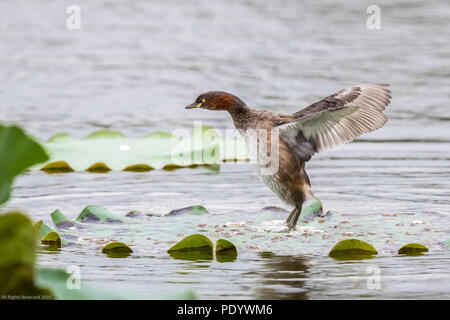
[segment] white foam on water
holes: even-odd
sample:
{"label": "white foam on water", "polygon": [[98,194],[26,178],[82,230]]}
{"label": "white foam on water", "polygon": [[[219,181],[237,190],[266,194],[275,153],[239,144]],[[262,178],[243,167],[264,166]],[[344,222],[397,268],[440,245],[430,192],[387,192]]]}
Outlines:
{"label": "white foam on water", "polygon": [[[288,232],[288,228],[285,220],[270,220],[272,221],[263,222],[260,227],[255,227],[258,229],[262,231],[271,232]],[[295,230],[290,233],[294,233],[292,234],[310,235],[323,233],[326,231],[319,229],[318,229],[312,226],[304,226],[298,225]]]}

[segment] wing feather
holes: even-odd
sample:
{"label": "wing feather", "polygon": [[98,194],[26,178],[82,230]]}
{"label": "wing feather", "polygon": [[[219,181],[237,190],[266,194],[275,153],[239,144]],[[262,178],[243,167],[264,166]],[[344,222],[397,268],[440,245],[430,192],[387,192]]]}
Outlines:
{"label": "wing feather", "polygon": [[383,112],[390,102],[391,96],[386,84],[361,84],[348,89],[341,90],[309,106],[298,112],[293,114],[295,121],[283,125],[278,127],[280,131],[280,137],[286,141],[301,160],[305,161],[309,160],[314,153],[330,149],[341,144],[352,141],[361,135],[375,130],[381,127],[386,123],[387,119]]}

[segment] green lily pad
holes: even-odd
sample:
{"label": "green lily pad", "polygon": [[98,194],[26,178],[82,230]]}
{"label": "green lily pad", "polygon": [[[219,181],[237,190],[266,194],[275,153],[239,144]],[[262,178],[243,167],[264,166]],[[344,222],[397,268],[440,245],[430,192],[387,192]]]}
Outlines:
{"label": "green lily pad", "polygon": [[216,260],[219,262],[231,262],[235,260],[236,260],[238,253],[237,254],[237,249],[235,245],[229,241],[224,239],[220,239],[216,241]]}
{"label": "green lily pad", "polygon": [[133,165],[127,166],[127,167],[123,169],[123,171],[136,172],[146,172],[154,170],[154,168],[146,164],[135,164],[137,165]]}
{"label": "green lily pad", "polygon": [[68,240],[63,237],[58,233],[50,227],[41,221],[39,221],[39,222],[35,224],[35,228],[40,228],[37,231],[38,238],[42,244],[44,244],[54,246],[59,248],[62,244],[63,245],[68,243]]}
{"label": "green lily pad", "polygon": [[76,221],[83,222],[105,222],[120,223],[124,221],[124,217],[109,212],[106,208],[94,205],[86,206],[77,218]]}
{"label": "green lily pad", "polygon": [[172,247],[167,251],[173,259],[177,259],[197,261],[198,260],[213,260],[213,244],[209,238],[203,235],[199,234],[195,234],[186,237]]}
{"label": "green lily pad", "polygon": [[356,260],[363,259],[372,258],[373,255],[377,255],[378,253],[374,247],[370,244],[364,241],[356,239],[347,239],[338,242],[330,251],[329,256],[338,260]]}
{"label": "green lily pad", "polygon": [[428,252],[429,250],[427,247],[421,244],[417,243],[410,243],[405,245],[399,249],[398,254],[417,255],[419,255],[423,253],[424,252]]}
{"label": "green lily pad", "polygon": [[234,244],[227,240],[224,239],[220,239],[216,241],[216,253],[226,251],[236,251],[237,253],[237,250]]}
{"label": "green lily pad", "polygon": [[18,175],[26,169],[31,166],[48,160],[48,156],[43,148],[32,138],[26,135],[22,129],[16,126],[4,126],[0,125],[0,192],[0,204],[4,203],[10,198],[10,188],[14,177]]}
{"label": "green lily pad", "polygon": [[58,209],[57,209],[51,213],[51,217],[54,224],[56,228],[61,229],[68,229],[72,227],[76,226],[75,222],[74,222],[67,217]]}
{"label": "green lily pad", "polygon": [[142,217],[143,215],[140,211],[136,210],[132,210],[134,211],[130,211],[129,214],[128,212],[126,216],[132,218]]}
{"label": "green lily pad", "polygon": [[48,142],[67,141],[72,139],[69,133],[65,132],[61,132],[63,133],[58,133],[54,135],[48,139]]}
{"label": "green lily pad", "polygon": [[104,138],[108,139],[125,138],[125,136],[123,133],[107,129],[104,129],[94,132],[87,136],[87,139],[104,139]]}
{"label": "green lily pad", "polygon": [[54,230],[44,223],[43,224],[42,220],[41,220],[34,226],[40,228],[38,229],[38,233],[39,239],[40,239],[50,232]]}
{"label": "green lily pad", "polygon": [[34,225],[35,231],[38,236],[40,231],[40,230],[43,224],[43,222],[44,221],[41,220],[37,221]]}
{"label": "green lily pad", "polygon": [[188,236],[183,239],[173,246],[168,250],[168,253],[176,251],[184,251],[201,250],[205,249],[207,251],[213,252],[213,244],[209,238],[203,235],[199,234],[195,234]]}
{"label": "green lily pad", "polygon": [[[55,298],[59,300],[109,300],[150,299],[194,300],[196,297],[192,291],[185,291],[172,294],[168,296],[143,296],[130,292],[126,292],[121,288],[117,288],[117,290],[105,289],[90,286],[87,284],[83,283],[82,279],[76,279],[76,272],[71,273],[58,269],[41,268],[37,270],[36,277],[36,283],[42,287],[49,288],[52,292]],[[73,289],[68,288],[68,283],[72,283]]]}
{"label": "green lily pad", "polygon": [[34,280],[35,253],[36,239],[36,228],[26,216],[17,212],[0,215],[0,289],[0,296],[5,296],[9,295],[16,296],[31,296],[35,299],[52,299],[52,293],[35,285]]}
{"label": "green lily pad", "polygon": [[305,202],[302,207],[301,215],[300,216],[302,220],[310,221],[318,217],[318,216],[321,212],[322,214],[323,206],[322,202],[318,199],[315,198]]}
{"label": "green lily pad", "polygon": [[449,239],[445,241],[444,242],[447,247],[450,247],[450,239]]}
{"label": "green lily pad", "polygon": [[74,172],[74,169],[70,167],[70,165],[65,161],[57,161],[49,163],[46,165],[39,169],[47,173],[63,173]]}
{"label": "green lily pad", "polygon": [[62,240],[58,233],[54,231],[50,231],[50,232],[45,235],[45,236],[41,238],[41,243],[44,244],[59,247],[61,247]]}
{"label": "green lily pad", "polygon": [[289,214],[289,211],[283,208],[275,206],[268,206],[261,209],[263,212],[267,212],[276,214],[280,214],[284,215]]}
{"label": "green lily pad", "polygon": [[95,132],[84,139],[75,139],[65,134],[58,134],[51,138],[45,145],[51,157],[50,162],[35,168],[41,168],[47,172],[70,172],[71,170],[97,172],[106,172],[110,170],[120,170],[140,172],[158,169],[174,170],[178,168],[194,168],[200,166],[215,170],[225,159],[248,160],[248,152],[244,139],[223,137],[211,127],[195,127],[193,137],[180,138],[166,132],[156,132],[141,138],[126,138],[122,133],[106,130]]}
{"label": "green lily pad", "polygon": [[106,253],[109,257],[120,258],[126,257],[130,255],[133,251],[129,246],[124,243],[120,242],[112,242],[103,247],[102,249],[102,253]]}
{"label": "green lily pad", "polygon": [[102,162],[98,162],[96,163],[95,163],[86,169],[86,171],[94,173],[106,173],[112,170],[104,163]]}
{"label": "green lily pad", "polygon": [[208,212],[206,208],[200,205],[193,205],[195,206],[191,206],[173,210],[168,213],[167,216],[174,216],[184,214],[207,214]]}

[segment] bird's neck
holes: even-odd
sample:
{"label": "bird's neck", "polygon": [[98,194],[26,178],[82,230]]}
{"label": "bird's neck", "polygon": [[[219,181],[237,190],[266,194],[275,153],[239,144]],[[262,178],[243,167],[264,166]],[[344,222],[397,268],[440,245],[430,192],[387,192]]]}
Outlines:
{"label": "bird's neck", "polygon": [[228,109],[228,113],[229,112],[231,116],[236,129],[241,130],[247,130],[251,124],[251,109],[249,108],[244,104],[237,104],[232,108]]}

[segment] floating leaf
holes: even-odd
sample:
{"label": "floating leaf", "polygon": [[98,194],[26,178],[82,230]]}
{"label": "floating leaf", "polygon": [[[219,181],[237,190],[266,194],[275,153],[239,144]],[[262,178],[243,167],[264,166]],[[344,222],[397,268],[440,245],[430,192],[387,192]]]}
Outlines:
{"label": "floating leaf", "polygon": [[347,239],[338,242],[330,251],[329,256],[338,260],[354,260],[371,258],[373,255],[377,255],[377,251],[373,246],[368,243],[361,240],[355,239]]}
{"label": "floating leaf", "polygon": [[318,199],[317,198],[313,198],[313,199],[308,200],[303,204],[301,214],[301,219],[303,220],[310,221],[316,218],[322,214],[323,206],[322,202]]}
{"label": "floating leaf", "polygon": [[124,243],[120,242],[112,242],[103,247],[101,252],[106,254],[110,257],[116,258],[120,258],[129,256],[133,251],[133,250]]}
{"label": "floating leaf", "polygon": [[162,299],[185,300],[191,300],[196,298],[194,293],[191,291],[186,291],[166,296],[144,296],[136,294],[132,292],[126,292],[121,288],[117,288],[117,290],[111,290],[111,288],[105,288],[105,289],[89,286],[88,284],[82,283],[81,279],[74,277],[76,270],[72,273],[68,273],[63,270],[55,269],[41,268],[37,270],[36,278],[36,282],[39,286],[49,288],[57,300],[104,300],[149,299]]}
{"label": "floating leaf", "polygon": [[48,173],[65,173],[72,172],[74,171],[66,161],[56,161],[54,162],[48,163],[47,165],[43,166],[40,170],[44,171]]}
{"label": "floating leaf", "polygon": [[44,244],[59,247],[61,247],[62,240],[58,233],[54,231],[52,231],[48,233],[43,237],[41,239],[41,243]]}
{"label": "floating leaf", "polygon": [[50,232],[54,230],[47,225],[41,221],[40,222],[38,232],[39,239],[40,239]]}
{"label": "floating leaf", "polygon": [[96,163],[95,163],[88,168],[87,167],[86,171],[94,173],[106,173],[112,170],[104,163],[102,162],[98,162]]}
{"label": "floating leaf", "polygon": [[16,126],[4,126],[0,125],[0,192],[0,204],[4,203],[10,198],[10,187],[13,181],[13,178],[32,165],[43,162],[48,160],[48,156],[42,147],[33,139],[25,134],[22,129]]}
{"label": "floating leaf", "polygon": [[289,211],[283,208],[275,206],[269,206],[262,208],[263,213],[264,212],[268,212],[278,214],[289,214]]}
{"label": "floating leaf", "polygon": [[56,228],[63,229],[68,229],[75,226],[76,224],[68,218],[58,209],[55,210],[55,211],[51,213],[51,217],[54,224]]}
{"label": "floating leaf", "polygon": [[169,249],[168,252],[179,251],[187,251],[201,249],[206,249],[206,251],[208,251],[212,252],[213,250],[213,244],[209,238],[203,235],[199,234],[194,234],[189,236],[188,236],[183,239]]}
{"label": "floating leaf", "polygon": [[119,223],[123,222],[124,217],[119,216],[109,212],[106,208],[94,205],[86,206],[77,218],[76,221],[85,222],[112,222]]}
{"label": "floating leaf", "polygon": [[184,214],[207,214],[208,212],[206,208],[200,205],[193,205],[195,206],[191,206],[173,210],[168,213],[167,216],[174,216]]}
{"label": "floating leaf", "polygon": [[198,260],[213,260],[213,244],[209,238],[203,235],[199,234],[195,234],[186,237],[169,249],[168,252],[174,259],[191,260],[195,261]]}
{"label": "floating leaf", "polygon": [[235,245],[229,241],[224,239],[220,239],[216,241],[216,260],[220,262],[231,262],[237,259],[237,249]]}
{"label": "floating leaf", "polygon": [[447,247],[450,247],[450,239],[447,240],[443,242],[445,243]]}
{"label": "floating leaf", "polygon": [[34,226],[36,234],[39,235],[40,230],[43,224],[43,221],[42,220],[38,220],[40,221],[36,222]]}
{"label": "floating leaf", "polygon": [[134,218],[143,216],[143,215],[140,211],[136,210],[132,210],[134,211],[130,211],[129,214],[128,212],[126,216],[129,217]]}
{"label": "floating leaf", "polygon": [[137,165],[133,165],[127,166],[127,167],[123,169],[123,171],[138,172],[146,172],[154,170],[154,168],[146,164],[135,164]]}
{"label": "floating leaf", "polygon": [[399,249],[398,254],[417,255],[419,255],[423,253],[424,252],[428,252],[429,250],[427,247],[421,244],[417,243],[410,243],[405,245]]}
{"label": "floating leaf", "polygon": [[180,168],[194,168],[201,166],[213,170],[217,170],[219,166],[225,159],[248,160],[248,154],[245,142],[241,137],[223,137],[210,127],[195,127],[193,136],[182,139],[166,132],[157,132],[141,138],[127,138],[121,133],[108,130],[101,130],[90,135],[85,139],[75,139],[65,134],[58,134],[51,138],[45,145],[51,156],[51,160],[41,168],[47,172],[69,172],[73,170],[79,171],[104,172],[111,170],[122,170],[139,172],[157,169],[174,170]]}
{"label": "floating leaf", "polygon": [[108,139],[125,138],[125,136],[123,133],[107,129],[104,129],[94,132],[87,136],[87,139]]}
{"label": "floating leaf", "polygon": [[234,244],[227,240],[224,239],[220,239],[216,241],[216,252],[231,251],[229,250],[238,252]]}
{"label": "floating leaf", "polygon": [[22,296],[20,295],[32,296],[39,300],[52,298],[51,292],[37,287],[34,282],[35,248],[36,244],[36,231],[35,227],[27,217],[20,213],[15,212],[0,216],[0,296],[9,295]]}

